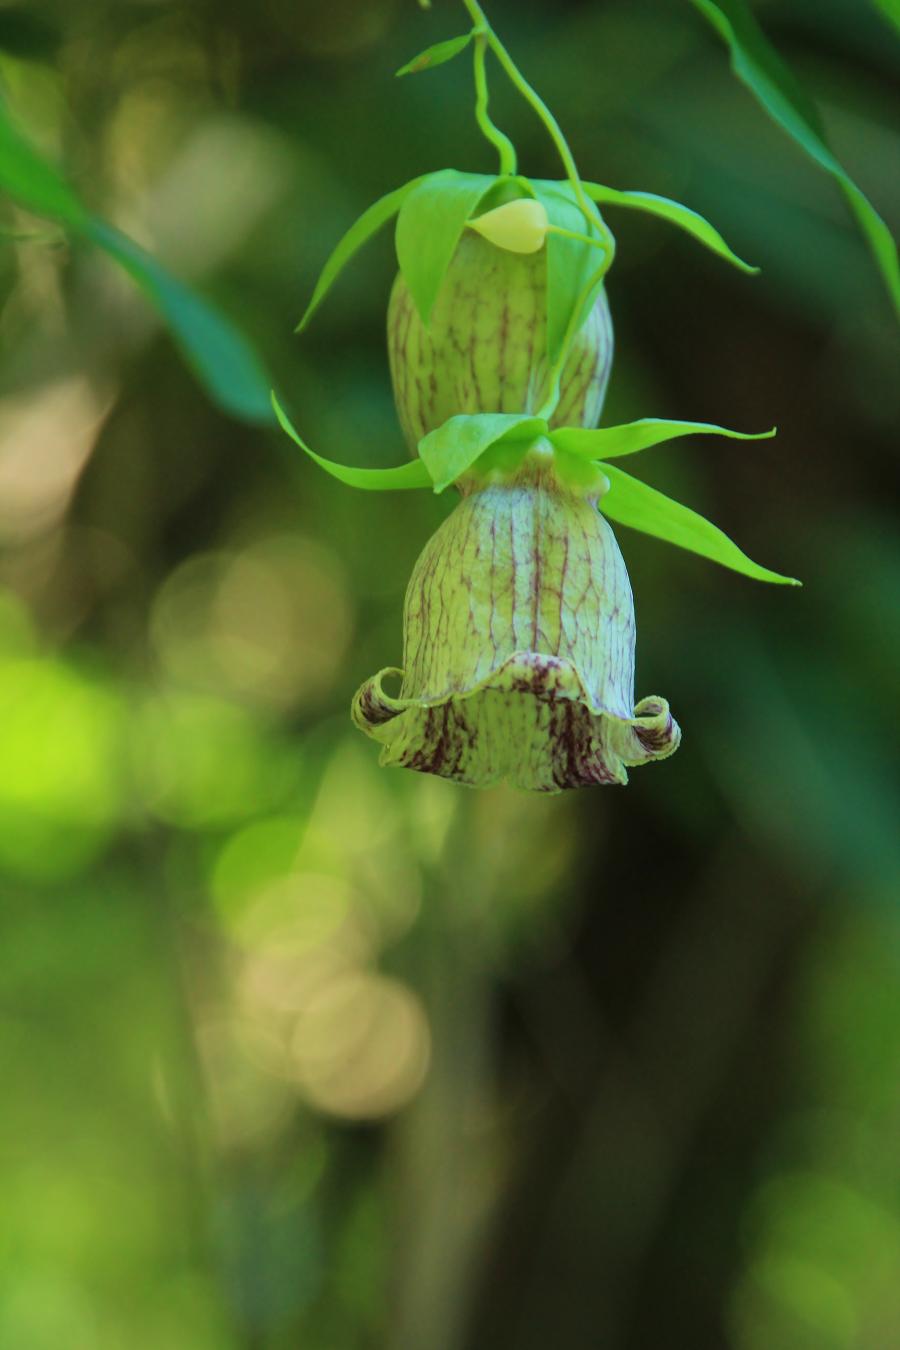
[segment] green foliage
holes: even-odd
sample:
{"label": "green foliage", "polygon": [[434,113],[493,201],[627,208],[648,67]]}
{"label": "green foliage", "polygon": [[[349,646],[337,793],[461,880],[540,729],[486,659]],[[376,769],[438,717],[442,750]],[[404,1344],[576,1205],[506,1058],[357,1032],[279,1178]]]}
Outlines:
{"label": "green foliage", "polygon": [[463,475],[488,450],[495,445],[521,441],[526,442],[547,433],[547,422],[526,414],[487,414],[467,415],[463,414],[452,417],[440,427],[423,438],[418,445],[419,454],[433,480],[435,493],[439,493]]}
{"label": "green foliage", "polygon": [[610,490],[601,500],[601,512],[612,520],[656,537],[757,580],[790,585],[800,585],[798,581],[765,568],[755,563],[717,527],[697,513],[609,464],[603,462],[600,467],[610,480]]}
{"label": "green foliage", "polygon": [[563,457],[559,467],[566,481],[581,482],[577,461],[590,461],[606,474],[612,487],[602,501],[602,511],[612,519],[694,552],[755,579],[794,585],[801,584],[752,562],[728,537],[708,520],[610,465],[604,460],[626,456],[687,434],[716,434],[739,440],[758,440],[774,436],[774,429],[761,433],[741,433],[710,424],[647,418],[621,426],[598,429],[563,428],[550,432],[546,420],[526,414],[461,414],[452,417],[418,443],[419,459],[393,469],[364,469],[337,464],[314,453],[299,436],[273,393],[272,404],[279,424],[289,437],[326,472],[349,486],[372,491],[433,487],[438,495],[475,466],[484,474],[496,469],[512,475],[528,449],[539,437],[546,437]]}
{"label": "green foliage", "polygon": [[475,465],[486,471],[493,466],[493,452],[504,447],[513,454],[500,456],[498,463],[509,472],[537,437],[546,436],[561,454],[595,462],[610,480],[610,490],[601,500],[601,510],[612,519],[693,552],[758,580],[796,585],[796,581],[754,563],[723,532],[705,518],[601,460],[625,456],[687,434],[716,434],[739,440],[758,440],[774,436],[774,430],[762,433],[740,433],[709,424],[646,419],[616,427],[595,430],[564,428],[549,432],[545,421],[522,414],[457,415],[420,441],[419,452],[434,483],[435,492],[441,492]]}
{"label": "green foliage", "polygon": [[4,107],[0,103],[0,182],[9,194],[31,210],[52,217],[105,251],[134,279],[162,315],[188,361],[214,401],[227,412],[250,421],[265,423],[272,420],[268,397],[269,381],[258,357],[235,327],[210,305],[169,274],[163,266],[131,240],[88,211],[56,171],[16,131]]}
{"label": "green foliage", "polygon": [[435,300],[467,220],[476,210],[481,200],[495,184],[497,178],[445,169],[429,175],[419,181],[402,201],[396,227],[396,247],[399,266],[411,293],[423,323],[427,327]]}
{"label": "green foliage", "polygon": [[327,293],[343,269],[365,243],[389,220],[396,214],[412,191],[423,179],[417,178],[386,194],[368,207],[344,235],[329,256],[319,276],[309,303],[295,331],[300,332],[305,329]]}
{"label": "green foliage", "polygon": [[400,77],[437,67],[451,60],[468,46],[474,36],[471,29],[468,33],[433,44],[396,71],[396,76]]}
{"label": "green foliage", "polygon": [[775,435],[775,429],[760,433],[741,433],[711,424],[650,418],[645,418],[631,423],[594,430],[579,428],[561,428],[550,433],[551,442],[561,450],[593,460],[623,457],[682,436],[697,434],[713,434],[739,440],[757,440],[770,438]]}
{"label": "green foliage", "polygon": [[872,0],[875,5],[888,21],[892,24],[900,31],[900,0]]}
{"label": "green foliage", "polygon": [[716,30],[729,47],[733,71],[755,96],[765,110],[820,167],[824,168],[840,185],[875,258],[894,306],[900,315],[900,268],[896,245],[884,221],[833,154],[827,143],[818,111],[766,37],[743,0],[691,0],[694,5]]}
{"label": "green foliage", "polygon": [[271,422],[271,409],[268,396],[268,377],[257,355],[238,332],[205,301],[169,273],[157,260],[124,234],[98,219],[92,217],[85,225],[84,234],[121,265],[155,306],[169,327],[184,356],[215,402],[226,411],[250,421],[264,423]]}
{"label": "green foliage", "polygon": [[755,275],[760,269],[747,263],[732,251],[719,232],[697,212],[671,199],[647,192],[635,191],[620,191],[594,183],[584,183],[585,190],[594,201],[610,205],[639,210],[668,221],[685,231],[712,251],[746,273]]}
{"label": "green foliage", "polygon": [[330,475],[347,485],[369,491],[381,491],[427,487],[431,485],[431,478],[424,464],[418,459],[397,467],[386,469],[367,469],[342,465],[318,455],[302,440],[278,402],[276,395],[272,392],[271,401],[278,423],[288,436],[313,460]]}
{"label": "green foliage", "polygon": [[29,209],[39,214],[54,216],[76,230],[84,228],[89,219],[88,213],[56,170],[19,134],[4,103],[0,100],[0,182],[4,189]]}

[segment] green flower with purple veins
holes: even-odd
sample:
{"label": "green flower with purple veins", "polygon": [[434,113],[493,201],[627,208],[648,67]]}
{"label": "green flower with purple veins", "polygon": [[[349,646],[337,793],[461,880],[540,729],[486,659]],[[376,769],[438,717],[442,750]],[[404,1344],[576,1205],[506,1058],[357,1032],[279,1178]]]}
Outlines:
{"label": "green flower with purple veins", "polygon": [[[673,754],[681,735],[663,697],[634,700],[635,621],[631,585],[610,521],[633,527],[760,580],[798,584],[755,563],[711,523],[609,462],[683,435],[713,433],[737,439],[764,438],[702,423],[654,419],[597,429],[610,370],[614,341],[604,283],[616,246],[596,202],[646,211],[667,219],[743,270],[752,273],[707,221],[678,203],[643,192],[622,192],[582,181],[557,123],[502,47],[475,0],[464,0],[476,24],[471,33],[423,52],[400,75],[440,64],[473,44],[478,123],[501,157],[496,177],[445,169],[410,182],[371,206],[341,240],[326,263],[300,326],[304,328],[346,263],[378,228],[395,215],[398,271],[388,310],[388,348],[397,414],[414,459],[393,469],[353,468],[322,458],[306,445],[272,396],[282,429],[325,470],[349,485],[371,490],[456,486],[462,500],[426,545],[412,573],[405,600],[403,669],[387,668],[362,685],[353,702],[353,721],[382,746],[381,761],[481,787],[507,780],[519,788],[548,792],[591,784],[627,782],[627,768]],[[514,148],[488,117],[485,54],[489,48],[548,128],[567,173],[564,181],[530,180],[518,174]]]}
{"label": "green flower with purple veins", "polygon": [[[360,689],[352,705],[355,724],[384,746],[380,762],[437,774],[477,787],[508,780],[517,787],[550,792],[590,784],[627,782],[626,767],[672,754],[681,736],[664,699],[646,698],[634,708],[634,607],[627,571],[611,527],[595,507],[606,478],[597,470],[582,483],[567,481],[551,442],[539,437],[511,470],[486,467],[461,481],[462,500],[424,548],[408,586],[404,616],[404,669],[382,671]],[[399,697],[385,692],[385,677],[401,677]]]}

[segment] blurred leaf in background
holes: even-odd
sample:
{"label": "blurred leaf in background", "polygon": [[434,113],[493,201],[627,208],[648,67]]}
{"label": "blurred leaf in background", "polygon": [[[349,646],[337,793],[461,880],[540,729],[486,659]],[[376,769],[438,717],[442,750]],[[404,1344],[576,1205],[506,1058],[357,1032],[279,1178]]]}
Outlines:
{"label": "blurred leaf in background", "polygon": [[886,224],[828,147],[818,109],[769,43],[743,0],[693,0],[694,5],[708,20],[728,45],[735,74],[745,83],[766,111],[809,156],[830,174],[841,187],[879,266],[894,307],[900,315],[900,271],[896,245]]}

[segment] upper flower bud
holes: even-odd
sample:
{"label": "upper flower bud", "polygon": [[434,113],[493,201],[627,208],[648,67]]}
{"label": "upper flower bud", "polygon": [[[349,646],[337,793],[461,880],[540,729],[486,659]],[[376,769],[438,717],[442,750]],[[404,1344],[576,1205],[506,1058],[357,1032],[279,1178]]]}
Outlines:
{"label": "upper flower bud", "polygon": [[[547,391],[547,269],[545,252],[517,252],[495,245],[469,228],[460,239],[425,328],[405,278],[397,274],[388,309],[388,351],[395,400],[403,433],[413,453],[422,437],[459,413],[538,412]],[[613,333],[606,293],[602,290],[573,340],[560,377],[561,399],[550,420],[552,426],[595,426],[600,417],[613,357]],[[507,209],[505,205],[471,222],[472,226]],[[539,205],[521,200],[507,206]]]}

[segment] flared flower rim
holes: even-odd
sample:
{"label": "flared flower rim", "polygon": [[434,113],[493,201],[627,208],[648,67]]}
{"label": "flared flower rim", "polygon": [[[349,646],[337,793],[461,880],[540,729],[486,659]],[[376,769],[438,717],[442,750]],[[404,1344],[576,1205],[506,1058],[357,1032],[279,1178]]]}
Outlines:
{"label": "flared flower rim", "polygon": [[401,765],[478,787],[506,780],[524,788],[550,792],[597,783],[627,783],[626,768],[670,756],[677,749],[682,735],[666,700],[654,695],[643,699],[631,713],[598,704],[590,694],[582,674],[570,661],[546,654],[522,651],[514,653],[473,686],[429,695],[390,695],[383,689],[385,679],[404,676],[403,670],[388,666],[364,683],[354,699],[352,712],[355,725],[382,744],[382,763]]}

